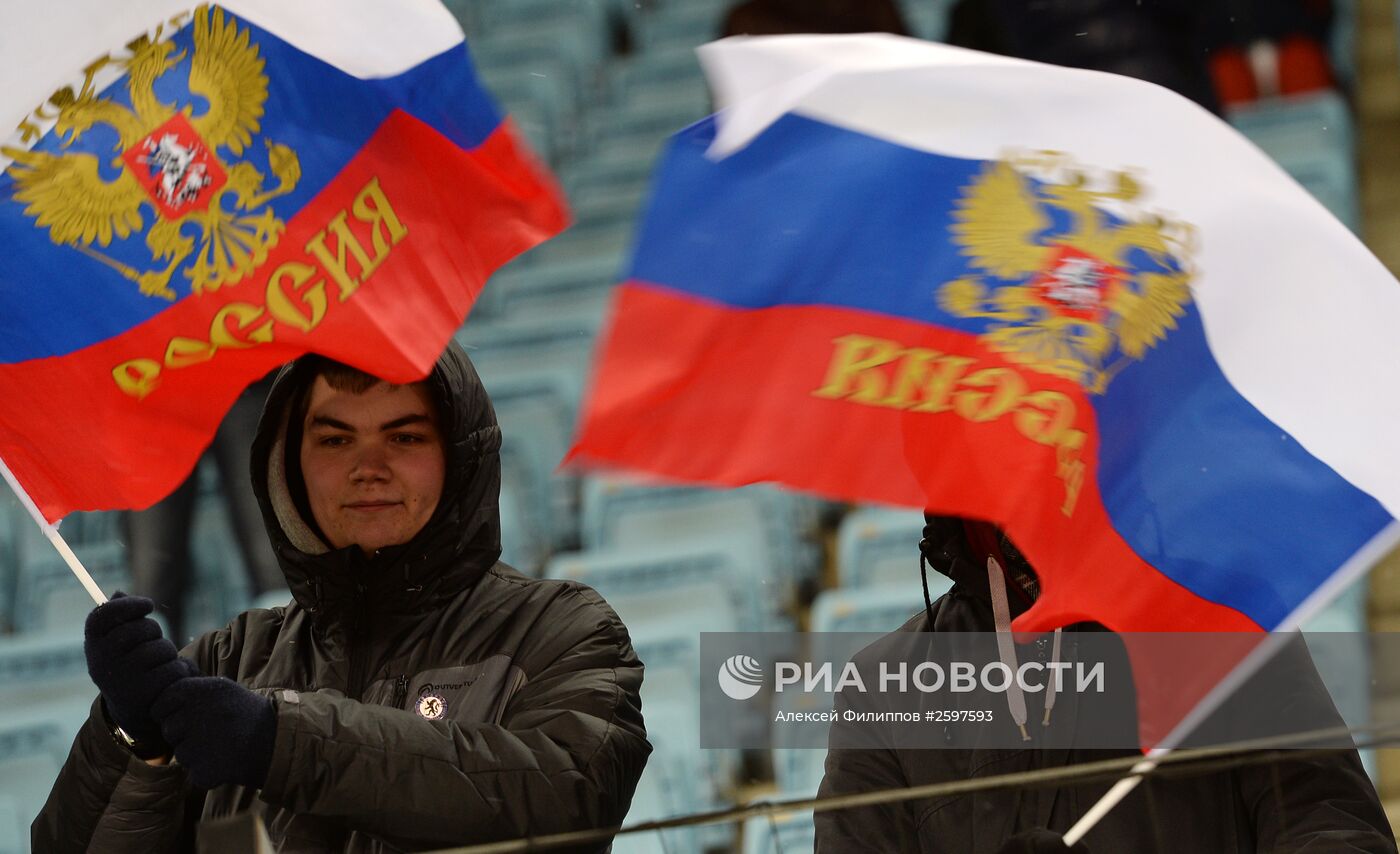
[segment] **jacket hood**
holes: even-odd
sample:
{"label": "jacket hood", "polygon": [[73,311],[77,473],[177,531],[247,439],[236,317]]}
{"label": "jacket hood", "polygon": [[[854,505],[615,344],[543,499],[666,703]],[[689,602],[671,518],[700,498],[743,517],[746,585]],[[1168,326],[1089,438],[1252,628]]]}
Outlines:
{"label": "jacket hood", "polygon": [[992,599],[986,559],[993,556],[1002,568],[1013,614],[1018,615],[1028,609],[1038,595],[1038,578],[1030,565],[1006,535],[990,523],[953,516],[942,516],[926,513],[922,539],[919,545],[921,554],[930,566],[953,581],[964,591],[989,604]]}
{"label": "jacket hood", "polygon": [[348,608],[368,606],[379,612],[418,612],[474,584],[499,559],[501,551],[499,506],[501,433],[487,392],[465,352],[453,341],[435,364],[425,382],[435,403],[444,447],[446,468],[441,497],[431,518],[411,541],[366,555],[356,546],[332,550],[321,538],[313,521],[305,517],[294,496],[304,490],[298,459],[301,425],[288,423],[292,412],[325,362],[322,357],[307,355],[283,367],[270,389],[252,449],[251,476],[271,544],[294,597],[320,623],[337,620]]}

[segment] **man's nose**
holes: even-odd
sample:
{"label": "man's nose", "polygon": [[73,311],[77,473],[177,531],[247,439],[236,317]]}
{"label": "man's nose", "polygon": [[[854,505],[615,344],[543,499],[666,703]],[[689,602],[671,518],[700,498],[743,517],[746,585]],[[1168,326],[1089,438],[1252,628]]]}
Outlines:
{"label": "man's nose", "polygon": [[364,482],[388,480],[390,473],[387,455],[384,448],[376,446],[369,446],[361,449],[355,459],[351,472],[351,480],[357,483]]}

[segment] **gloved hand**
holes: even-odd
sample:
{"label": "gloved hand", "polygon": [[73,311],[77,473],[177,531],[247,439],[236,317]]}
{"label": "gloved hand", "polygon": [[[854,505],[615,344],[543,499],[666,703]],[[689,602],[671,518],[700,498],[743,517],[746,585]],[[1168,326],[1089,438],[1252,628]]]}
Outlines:
{"label": "gloved hand", "polygon": [[999,849],[998,854],[1089,854],[1089,850],[1082,841],[1072,847],[1067,847],[1061,834],[1044,829],[1037,829],[1018,834],[1010,839]]}
{"label": "gloved hand", "polygon": [[264,784],[271,760],[276,728],[276,712],[272,701],[224,677],[191,676],[167,686],[151,711],[160,724],[164,738],[173,748],[177,761],[187,768],[194,785],[208,789],[225,784],[239,784],[260,789]]}
{"label": "gloved hand", "polygon": [[193,663],[179,657],[174,645],[163,637],[159,624],[148,616],[155,607],[150,599],[117,593],[110,601],[94,609],[86,619],[84,649],[90,677],[101,693],[108,717],[153,755],[168,755],[169,751],[161,737],[160,726],[151,715],[151,706],[166,688],[181,678],[199,672]]}

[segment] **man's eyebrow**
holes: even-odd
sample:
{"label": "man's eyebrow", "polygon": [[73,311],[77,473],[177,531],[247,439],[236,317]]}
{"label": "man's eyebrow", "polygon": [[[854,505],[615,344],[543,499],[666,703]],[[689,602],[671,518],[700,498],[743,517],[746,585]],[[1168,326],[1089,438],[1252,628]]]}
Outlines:
{"label": "man's eyebrow", "polygon": [[347,423],[322,415],[316,415],[311,420],[309,426],[314,427],[327,427],[333,429],[349,432],[355,432],[355,428]]}
{"label": "man's eyebrow", "polygon": [[381,432],[389,431],[414,424],[426,423],[431,424],[432,420],[427,414],[416,413],[404,416],[390,421],[383,424],[379,428]]}

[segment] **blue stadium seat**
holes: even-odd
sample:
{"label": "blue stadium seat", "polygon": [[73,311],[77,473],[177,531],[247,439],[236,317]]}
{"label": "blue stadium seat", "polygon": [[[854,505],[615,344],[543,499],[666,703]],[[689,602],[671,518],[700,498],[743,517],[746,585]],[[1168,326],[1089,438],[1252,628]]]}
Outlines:
{"label": "blue stadium seat", "polygon": [[562,166],[560,174],[570,199],[582,198],[586,195],[605,193],[618,189],[635,192],[646,188],[660,144],[654,145],[639,145],[634,148],[612,146],[592,151]]}
{"label": "blue stadium seat", "polygon": [[0,797],[0,854],[29,854],[29,828],[20,817],[20,806],[13,797]]}
{"label": "blue stadium seat", "polygon": [[1232,124],[1278,163],[1354,231],[1358,229],[1360,218],[1355,159],[1355,136],[1350,111],[1341,95],[1334,91],[1249,104],[1232,110],[1228,116]]}
{"label": "blue stadium seat", "polygon": [[610,81],[610,88],[613,99],[619,102],[638,95],[639,91],[656,87],[670,88],[680,85],[687,85],[704,90],[705,78],[693,47],[688,45],[646,51],[613,63]]}
{"label": "blue stadium seat", "polygon": [[[697,763],[705,772],[694,776],[700,794],[692,796],[690,812],[715,808],[723,802],[735,776],[739,755],[737,750],[699,750],[700,714],[699,680],[701,632],[733,631],[735,627],[726,592],[712,585],[700,585],[662,593],[610,598],[609,602],[627,626],[636,653],[646,668],[640,696],[650,738],[658,754],[684,754],[684,762]],[[664,709],[669,722],[658,721],[654,714],[656,709]]]}
{"label": "blue stadium seat", "polygon": [[671,48],[693,48],[698,45],[718,38],[727,3],[682,3],[668,2],[657,6],[638,20],[639,42],[643,52]]}
{"label": "blue stadium seat", "polygon": [[521,514],[513,520],[523,536],[512,553],[520,562],[519,569],[535,572],[552,550],[569,546],[577,539],[577,478],[570,473],[555,471],[567,450],[572,416],[570,406],[546,383],[517,380],[487,383],[503,436],[501,456],[503,482],[509,481],[515,506],[511,510]]}
{"label": "blue stadium seat", "polygon": [[[18,631],[63,630],[71,626],[81,626],[94,603],[63,561],[46,541],[41,540],[47,552],[25,553],[20,563],[16,589],[15,625]],[[117,542],[88,544],[76,543],[72,547],[101,589],[109,595],[117,589],[129,589],[129,575],[124,546]]]}
{"label": "blue stadium seat", "polygon": [[[753,578],[743,574],[743,569],[726,549],[698,543],[673,545],[642,545],[610,550],[598,550],[555,555],[548,564],[545,576],[573,580],[590,586],[619,608],[640,596],[655,597],[664,600],[688,589],[706,588],[706,601],[718,601],[727,613],[717,614],[707,631],[723,631],[717,626],[730,625],[739,631],[763,631],[764,615]],[[646,608],[635,608],[641,620],[655,620],[649,602]],[[691,601],[689,607],[701,611],[701,601]],[[720,591],[721,597],[708,596],[710,590]]]}
{"label": "blue stadium seat", "polygon": [[873,507],[855,509],[841,521],[837,535],[836,567],[839,587],[858,588],[891,583],[907,588],[912,583],[917,585],[918,543],[922,537],[923,517],[920,512]]}
{"label": "blue stadium seat", "polygon": [[805,539],[802,524],[808,504],[791,494],[760,486],[721,490],[673,486],[643,485],[616,479],[598,477],[584,480],[582,499],[581,540],[586,548],[693,542],[723,545],[749,576],[756,579],[771,619],[781,619],[792,605],[798,581],[808,572],[816,554],[813,544]]}
{"label": "blue stadium seat", "polygon": [[[793,746],[789,734],[793,732],[792,727],[775,720],[772,725],[773,761],[774,776],[781,798],[809,797],[815,796],[824,772],[825,747]],[[815,712],[831,710],[834,706],[834,696],[828,692],[788,690],[775,695],[777,710],[785,712]],[[834,662],[838,667],[845,662]]]}
{"label": "blue stadium seat", "polygon": [[1230,123],[1272,156],[1279,157],[1293,151],[1323,149],[1342,152],[1350,157],[1356,148],[1351,112],[1340,93],[1332,91],[1257,102],[1233,108],[1228,115]]}
{"label": "blue stadium seat", "polygon": [[[0,801],[9,804],[27,840],[27,829],[42,807],[66,756],[72,740],[92,701],[91,694],[84,701],[37,709],[6,710],[0,717]],[[0,835],[0,846],[7,841]]]}
{"label": "blue stadium seat", "polygon": [[576,318],[587,323],[598,301],[607,297],[621,275],[618,259],[610,256],[567,259],[554,263],[512,263],[493,276],[482,295],[488,295],[500,314],[508,318],[546,317],[572,323]]}
{"label": "blue stadium seat", "polygon": [[[839,589],[825,591],[818,595],[812,606],[811,627],[812,632],[856,632],[887,633],[895,631],[923,608],[921,587],[917,579],[911,579],[905,586],[894,585],[852,590]],[[951,587],[951,581],[931,571],[929,578],[930,594],[935,598]]]}
{"label": "blue stadium seat", "polygon": [[[1349,726],[1360,726],[1372,722],[1371,703],[1372,672],[1370,647],[1366,633],[1367,629],[1366,598],[1369,578],[1364,575],[1302,626],[1305,636],[1313,636],[1309,646],[1317,669],[1338,711]],[[1377,769],[1374,749],[1362,751],[1363,762],[1374,777]]]}
{"label": "blue stadium seat", "polygon": [[932,41],[942,42],[946,40],[951,9],[956,4],[956,0],[903,0],[900,5],[903,16],[912,36]]}
{"label": "blue stadium seat", "polygon": [[195,509],[190,536],[190,547],[193,566],[189,569],[193,573],[185,599],[185,622],[187,637],[180,640],[180,646],[204,632],[223,627],[236,614],[248,607],[250,594],[249,573],[232,528],[228,507],[223,495],[201,497]]}
{"label": "blue stadium seat", "polygon": [[[707,772],[698,742],[698,721],[696,707],[665,699],[643,700],[649,736],[655,748],[648,761],[624,825],[675,817],[712,808],[715,803],[705,783]],[[702,850],[699,834],[695,828],[680,829],[621,837],[613,846],[613,853],[634,852],[640,854],[663,851],[673,854],[698,854]],[[653,679],[649,671],[646,682]]]}
{"label": "blue stadium seat", "polygon": [[594,110],[589,120],[591,150],[605,149],[621,139],[655,139],[658,143],[709,114],[710,110],[708,96],[703,89],[682,85],[672,85],[635,92],[615,106]]}
{"label": "blue stadium seat", "polygon": [[574,321],[561,322],[546,318],[512,318],[495,322],[474,320],[456,334],[456,339],[468,352],[471,359],[495,399],[493,384],[500,386],[510,382],[536,382],[548,385],[556,396],[567,404],[571,413],[576,412],[581,395],[585,371],[590,360],[597,330],[591,325]]}
{"label": "blue stadium seat", "polygon": [[792,854],[812,851],[815,846],[815,826],[811,812],[779,813],[769,817],[756,817],[746,820],[743,826],[744,854]]}

